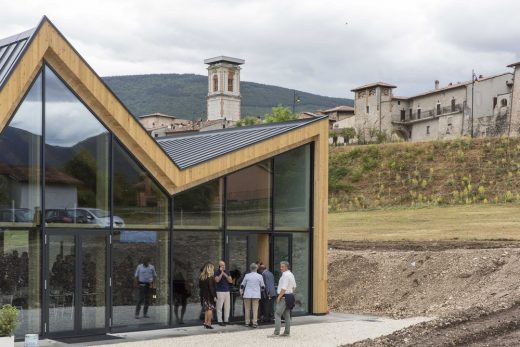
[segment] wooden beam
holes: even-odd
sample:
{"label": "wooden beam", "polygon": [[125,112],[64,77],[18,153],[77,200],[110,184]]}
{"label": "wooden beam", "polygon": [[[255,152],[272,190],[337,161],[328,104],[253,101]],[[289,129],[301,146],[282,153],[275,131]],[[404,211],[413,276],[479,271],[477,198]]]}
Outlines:
{"label": "wooden beam", "polygon": [[314,152],[314,217],[313,240],[313,305],[312,312],[316,314],[323,314],[328,312],[328,294],[327,296],[328,287],[328,219],[328,122],[320,122],[320,134],[315,141]]}

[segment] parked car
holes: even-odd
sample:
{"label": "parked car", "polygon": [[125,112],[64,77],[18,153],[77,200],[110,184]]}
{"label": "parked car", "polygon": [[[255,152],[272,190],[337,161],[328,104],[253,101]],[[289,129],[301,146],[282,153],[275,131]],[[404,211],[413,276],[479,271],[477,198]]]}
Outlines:
{"label": "parked car", "polygon": [[[92,224],[96,224],[102,227],[108,227],[110,224],[110,213],[102,209],[94,208],[77,208],[75,210],[77,215],[83,217],[87,218],[87,223]],[[117,216],[113,216],[113,223],[115,228],[124,227],[124,222],[122,218]]]}
{"label": "parked car", "polygon": [[[63,223],[86,224],[94,224],[100,227],[109,227],[110,223],[110,216],[109,212],[101,209],[93,208],[74,208],[70,209],[50,209],[46,210],[46,217],[45,219],[47,223]],[[113,216],[113,223],[115,228],[124,227],[124,222],[119,216]]]}
{"label": "parked car", "polygon": [[25,208],[17,208],[13,209],[9,208],[0,209],[0,222],[8,222],[15,223],[13,222],[29,223],[33,222],[34,213],[31,209]]}

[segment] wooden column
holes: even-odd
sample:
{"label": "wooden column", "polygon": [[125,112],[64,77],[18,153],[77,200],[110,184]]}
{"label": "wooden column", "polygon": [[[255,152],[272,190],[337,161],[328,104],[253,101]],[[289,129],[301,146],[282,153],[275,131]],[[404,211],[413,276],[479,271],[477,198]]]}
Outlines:
{"label": "wooden column", "polygon": [[327,270],[328,260],[327,256],[328,246],[328,156],[328,126],[327,122],[320,122],[320,135],[315,139],[314,154],[314,218],[313,241],[313,302],[312,313],[317,314],[327,313],[328,309],[327,294],[327,283],[328,279]]}

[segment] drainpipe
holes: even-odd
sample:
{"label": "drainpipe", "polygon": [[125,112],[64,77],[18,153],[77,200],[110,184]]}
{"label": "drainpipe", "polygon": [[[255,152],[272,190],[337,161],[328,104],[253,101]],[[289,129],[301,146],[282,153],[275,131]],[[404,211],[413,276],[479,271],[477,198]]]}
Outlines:
{"label": "drainpipe", "polygon": [[510,137],[511,126],[512,120],[513,107],[514,101],[514,93],[515,85],[514,85],[517,67],[516,65],[515,65],[513,73],[513,81],[512,79],[513,85],[511,95],[510,112],[508,130],[508,137]]}
{"label": "drainpipe", "polygon": [[379,87],[378,103],[379,107],[379,131],[381,135],[382,129],[382,123],[381,125],[382,118],[381,111],[382,107],[381,102],[381,87]]}

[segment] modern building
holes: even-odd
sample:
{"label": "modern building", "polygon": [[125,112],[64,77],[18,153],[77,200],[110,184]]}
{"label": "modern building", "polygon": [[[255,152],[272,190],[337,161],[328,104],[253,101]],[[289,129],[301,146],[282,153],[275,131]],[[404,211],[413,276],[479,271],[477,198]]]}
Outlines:
{"label": "modern building", "polygon": [[[199,325],[200,304],[197,277],[203,263],[226,259],[234,279],[232,290],[232,319],[243,319],[242,302],[237,295],[240,279],[251,262],[259,260],[266,264],[279,276],[276,265],[282,260],[290,261],[298,283],[295,314],[325,314],[327,310],[327,211],[328,117],[172,136],[154,139],[113,93],[49,20],[45,16],[36,28],[0,41],[0,228],[0,302],[18,307],[21,311],[17,337],[34,332],[43,337],[72,336],[173,327],[182,323]],[[134,315],[138,294],[134,286],[136,267],[147,258],[155,267],[157,274],[147,318],[136,319]]]}
{"label": "modern building", "polygon": [[235,122],[240,120],[241,110],[240,77],[240,65],[244,64],[246,60],[224,56],[216,57],[204,60],[204,64],[208,64],[208,84],[207,107],[207,120],[211,121],[216,120],[226,120]]}
{"label": "modern building", "polygon": [[357,132],[364,131],[366,135],[379,131],[407,141],[424,141],[442,139],[451,139],[462,136],[484,137],[505,135],[518,136],[520,126],[520,116],[511,117],[511,105],[514,82],[513,73],[505,73],[497,75],[485,77],[481,75],[470,81],[451,83],[441,88],[439,81],[435,81],[434,89],[408,97],[393,96],[393,90],[396,86],[382,82],[373,83],[359,87],[353,89],[355,101],[355,111],[354,122],[348,121],[338,126],[344,127],[353,125]]}

